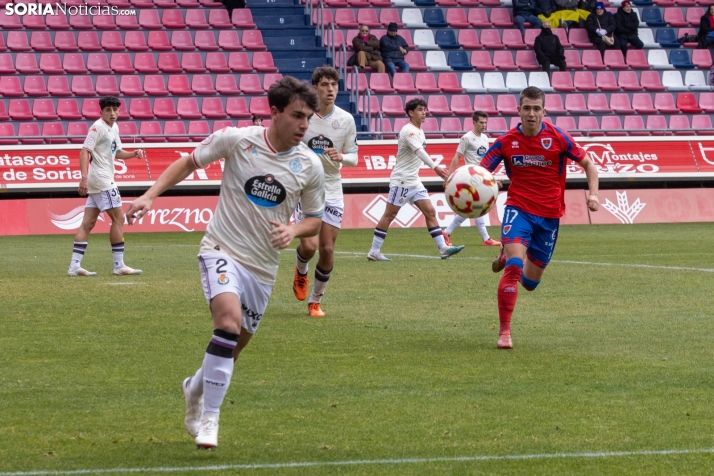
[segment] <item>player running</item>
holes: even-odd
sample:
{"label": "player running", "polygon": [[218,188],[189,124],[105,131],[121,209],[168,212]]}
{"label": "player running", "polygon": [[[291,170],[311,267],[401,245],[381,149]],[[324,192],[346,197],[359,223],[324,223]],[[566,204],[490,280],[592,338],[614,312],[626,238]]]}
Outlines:
{"label": "player running", "polygon": [[67,274],[71,276],[97,276],[96,272],[87,271],[81,267],[81,262],[87,248],[89,235],[101,213],[106,211],[112,221],[109,234],[113,257],[113,275],[140,275],[142,270],[134,269],[124,264],[124,246],[123,228],[124,220],[120,193],[114,181],[114,159],[126,160],[133,158],[145,158],[145,151],[139,148],[133,152],[125,152],[122,147],[117,122],[121,102],[115,97],[107,96],[100,99],[101,118],[92,125],[84,142],[79,156],[81,177],[78,190],[80,196],[87,196],[83,220],[74,238],[74,248]]}
{"label": "player running", "polygon": [[[460,140],[459,145],[450,165],[448,173],[449,177],[455,171],[462,157],[464,157],[465,165],[480,165],[481,161],[489,147],[487,136],[483,133],[486,128],[488,118],[488,114],[483,111],[475,111],[472,116],[473,122],[473,130],[466,133]],[[478,217],[475,220],[479,233],[481,234],[484,246],[499,246],[501,243],[490,238],[486,226],[484,217]],[[467,219],[459,215],[455,215],[451,223],[443,232],[444,238],[447,245],[451,245],[450,235]]]}
{"label": "player running", "polygon": [[519,281],[527,291],[533,291],[539,284],[544,271],[552,256],[557,239],[560,219],[565,213],[564,193],[566,180],[566,159],[574,160],[585,170],[589,191],[587,206],[592,211],[598,211],[598,175],[596,167],[568,133],[542,120],[545,113],[545,95],[538,87],[528,87],[521,92],[518,110],[522,123],[498,138],[487,152],[480,165],[493,172],[502,160],[507,174],[511,181],[502,222],[501,240],[503,244],[500,255],[492,262],[492,270],[496,272],[505,271],[499,282],[497,294],[500,325],[498,349],[512,349],[510,322],[517,298]]}
{"label": "player running", "polygon": [[372,245],[367,257],[371,261],[391,261],[381,253],[381,247],[385,240],[389,226],[396,217],[401,207],[407,202],[411,203],[421,211],[425,218],[427,227],[439,250],[441,258],[445,259],[461,251],[465,246],[451,246],[446,244],[433,207],[426,189],[419,179],[419,169],[423,162],[434,170],[437,175],[444,180],[449,177],[444,167],[435,164],[425,150],[425,135],[420,125],[425,121],[427,112],[427,103],[421,99],[413,99],[407,102],[405,110],[411,121],[401,129],[398,140],[398,149],[395,166],[390,176],[390,189],[385,210],[375,229]]}
{"label": "player running", "polygon": [[[334,248],[341,225],[344,209],[344,203],[340,170],[341,166],[355,166],[358,159],[356,137],[356,128],[353,116],[335,105],[338,90],[339,74],[334,68],[327,66],[316,68],[312,76],[312,84],[319,98],[321,108],[311,119],[307,132],[302,141],[320,157],[325,175],[325,209],[322,219],[322,227],[318,236],[301,239],[296,251],[296,266],[293,284],[293,290],[296,298],[302,302],[307,298],[308,288],[308,264],[314,255],[319,243],[319,257],[315,270],[315,279],[308,303],[309,316],[316,317],[326,316],[320,305],[334,265]],[[303,219],[299,203],[294,216],[296,223]]]}
{"label": "player running", "polygon": [[[215,448],[218,443],[219,411],[231,381],[235,360],[256,331],[266,308],[277,274],[280,251],[288,246],[294,238],[313,236],[319,232],[324,204],[324,179],[320,159],[301,141],[307,130],[310,118],[318,108],[318,97],[308,84],[287,75],[269,88],[268,97],[272,121],[269,127],[224,128],[208,137],[189,155],[184,155],[170,166],[147,192],[132,203],[127,212],[127,219],[130,224],[148,211],[156,197],[184,179],[195,170],[224,158],[225,162],[218,205],[201,242],[198,258],[203,288],[212,314],[214,330],[201,366],[194,376],[185,379],[182,386],[186,404],[185,425],[199,448]],[[300,223],[287,224],[300,199],[305,217]]]}

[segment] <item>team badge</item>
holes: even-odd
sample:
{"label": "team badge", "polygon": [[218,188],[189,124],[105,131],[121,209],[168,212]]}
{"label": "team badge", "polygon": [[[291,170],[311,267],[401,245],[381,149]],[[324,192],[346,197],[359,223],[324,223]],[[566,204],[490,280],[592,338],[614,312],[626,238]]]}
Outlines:
{"label": "team badge", "polygon": [[512,225],[505,225],[503,228],[503,232],[504,234],[508,234],[511,229]]}
{"label": "team badge", "polygon": [[302,169],[302,163],[300,159],[301,158],[293,158],[289,163],[289,167],[292,173],[296,174],[300,172]]}
{"label": "team badge", "polygon": [[225,274],[221,274],[218,279],[218,284],[223,285],[225,285],[229,283],[230,281],[227,275]]}
{"label": "team badge", "polygon": [[332,123],[332,128],[336,130],[340,128],[340,124],[338,120],[334,120]]}
{"label": "team badge", "polygon": [[285,201],[287,194],[284,186],[271,174],[267,174],[263,176],[254,176],[247,180],[244,186],[244,190],[248,199],[256,205],[267,208],[272,208],[276,207]]}
{"label": "team badge", "polygon": [[111,152],[113,153],[115,152],[117,148],[117,144],[115,140],[113,140],[111,146]]}
{"label": "team badge", "polygon": [[547,150],[551,148],[552,144],[553,143],[552,138],[541,138],[541,144],[543,148]]}

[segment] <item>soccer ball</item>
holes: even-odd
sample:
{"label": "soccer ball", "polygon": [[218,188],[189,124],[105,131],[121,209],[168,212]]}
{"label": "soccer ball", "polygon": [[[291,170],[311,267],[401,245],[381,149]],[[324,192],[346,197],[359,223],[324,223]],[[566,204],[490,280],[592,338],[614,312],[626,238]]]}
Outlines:
{"label": "soccer ball", "polygon": [[495,180],[490,172],[482,167],[475,165],[465,165],[455,170],[447,180],[445,184],[445,195],[448,203],[452,210],[459,215],[466,218],[476,218],[487,214],[497,201],[498,187]]}

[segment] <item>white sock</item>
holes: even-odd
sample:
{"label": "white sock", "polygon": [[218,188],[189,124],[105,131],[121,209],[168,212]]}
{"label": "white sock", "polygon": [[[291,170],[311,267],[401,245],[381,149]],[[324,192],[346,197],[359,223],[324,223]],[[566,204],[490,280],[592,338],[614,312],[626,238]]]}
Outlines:
{"label": "white sock", "polygon": [[387,232],[386,230],[382,230],[378,228],[375,228],[374,233],[373,241],[371,246],[370,253],[379,253],[384,242],[386,238]]}
{"label": "white sock", "polygon": [[123,255],[124,257],[124,242],[122,242],[111,244],[114,264],[114,269],[120,268],[124,266]]}
{"label": "white sock", "polygon": [[311,260],[307,259],[307,260],[301,256],[298,250],[296,250],[296,267],[298,271],[301,275],[304,275],[308,273],[309,265],[309,261]]}
{"label": "white sock", "polygon": [[475,220],[478,230],[482,237],[482,241],[487,241],[490,237],[487,230],[484,217],[479,217],[475,219]]}
{"label": "white sock", "polygon": [[430,234],[434,240],[439,250],[441,250],[447,247],[442,232],[441,228],[437,226],[429,229],[428,230]]}
{"label": "white sock", "polygon": [[444,230],[446,234],[450,236],[456,228],[457,228],[467,219],[459,215],[455,215],[452,221],[445,230]]}
{"label": "white sock", "polygon": [[323,296],[329,280],[330,276],[332,270],[326,271],[322,270],[319,266],[316,266],[315,274],[315,278],[310,298],[308,302],[311,303],[320,303]]}
{"label": "white sock", "polygon": [[225,396],[229,387],[234,366],[233,355],[233,350],[237,344],[239,335],[221,330],[222,329],[215,329],[214,334],[208,346],[204,357],[203,366],[203,392],[204,398],[203,413],[210,412],[219,413]]}
{"label": "white sock", "polygon": [[189,382],[189,387],[188,389],[190,394],[194,396],[199,396],[203,395],[203,367],[199,367],[199,368]]}
{"label": "white sock", "polygon": [[70,265],[68,269],[75,269],[81,267],[81,261],[86,251],[87,245],[88,247],[88,242],[74,242],[73,251]]}

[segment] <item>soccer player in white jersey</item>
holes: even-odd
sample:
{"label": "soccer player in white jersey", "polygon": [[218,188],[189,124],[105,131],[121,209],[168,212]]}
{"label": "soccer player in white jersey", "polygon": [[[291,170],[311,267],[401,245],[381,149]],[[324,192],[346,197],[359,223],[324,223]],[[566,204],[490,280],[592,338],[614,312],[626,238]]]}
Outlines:
{"label": "soccer player in white jersey", "polygon": [[123,151],[116,122],[118,118],[120,102],[116,97],[107,96],[100,99],[101,117],[90,128],[79,155],[81,178],[78,190],[80,196],[88,196],[82,223],[75,236],[73,253],[67,274],[71,276],[96,276],[96,272],[87,271],[81,267],[81,261],[87,249],[89,235],[101,213],[106,211],[112,221],[109,235],[113,256],[113,275],[133,275],[142,274],[141,270],[131,268],[123,263],[124,245],[123,228],[124,220],[120,193],[114,181],[114,159],[126,160],[133,158],[145,158],[145,152],[142,148],[131,152]]}
{"label": "soccer player in white jersey", "polygon": [[[293,290],[296,298],[302,302],[307,298],[308,288],[308,263],[319,247],[319,257],[315,270],[315,279],[308,303],[309,316],[322,318],[325,314],[320,304],[334,265],[334,248],[344,212],[344,202],[340,170],[341,166],[355,166],[357,162],[356,126],[352,115],[334,104],[338,90],[339,74],[333,67],[323,66],[313,71],[312,84],[318,95],[320,102],[320,110],[311,118],[308,130],[302,141],[321,158],[325,176],[325,209],[322,219],[323,223],[318,237],[302,238],[296,252],[296,266],[293,284]],[[294,216],[297,222],[302,219],[299,203]]]}
{"label": "soccer player in white jersey", "polygon": [[[475,111],[472,116],[473,122],[473,130],[466,133],[460,140],[459,144],[448,171],[449,176],[455,171],[462,157],[463,157],[466,165],[479,165],[489,147],[488,137],[483,133],[486,128],[488,118],[488,114],[483,111]],[[479,217],[475,219],[478,230],[481,235],[484,246],[500,246],[500,242],[492,239],[489,235],[486,226],[484,217]],[[456,214],[451,223],[443,232],[444,238],[447,244],[451,245],[450,235],[467,219]]]}
{"label": "soccer player in white jersey", "polygon": [[437,166],[426,152],[425,135],[420,125],[425,121],[427,112],[426,102],[422,99],[411,99],[405,106],[405,110],[411,121],[401,129],[398,140],[398,148],[395,165],[390,177],[390,189],[384,214],[375,228],[372,245],[367,257],[369,261],[391,261],[381,253],[381,247],[386,237],[387,231],[391,223],[396,217],[401,207],[407,202],[411,203],[421,211],[425,218],[427,227],[439,250],[441,258],[445,259],[461,251],[465,246],[451,246],[446,244],[433,207],[426,189],[419,179],[419,169],[422,164],[426,164],[440,177],[445,180],[448,176],[447,172],[443,166]]}
{"label": "soccer player in white jersey", "polygon": [[[171,165],[148,191],[132,203],[126,213],[128,224],[141,217],[150,209],[154,199],[198,169],[225,158],[219,202],[201,243],[198,258],[204,293],[212,315],[214,330],[203,359],[203,364],[193,376],[184,380],[182,387],[186,404],[185,425],[199,448],[215,448],[218,443],[219,411],[229,386],[234,367],[234,361],[256,331],[266,308],[277,274],[280,253],[293,239],[316,235],[320,229],[324,203],[324,178],[320,159],[301,141],[308,128],[309,119],[318,108],[318,97],[309,84],[287,75],[269,88],[268,97],[272,121],[270,127],[225,128],[209,136],[189,155],[184,155]],[[299,199],[306,218],[290,226],[289,221]]]}

